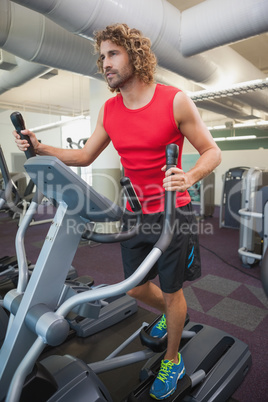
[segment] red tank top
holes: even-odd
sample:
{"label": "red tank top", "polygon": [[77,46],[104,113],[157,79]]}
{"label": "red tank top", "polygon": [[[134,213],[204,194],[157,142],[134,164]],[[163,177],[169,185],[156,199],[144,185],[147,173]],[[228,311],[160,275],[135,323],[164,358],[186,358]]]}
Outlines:
{"label": "red tank top", "polygon": [[[104,127],[120,157],[124,170],[125,176],[129,177],[133,185],[141,203],[144,214],[160,212],[164,210],[164,192],[163,185],[164,173],[160,170],[165,164],[165,149],[167,144],[176,143],[179,147],[178,167],[181,168],[181,159],[184,137],[176,125],[173,113],[173,101],[176,94],[180,90],[174,87],[157,84],[154,95],[150,102],[145,106],[139,109],[134,110],[128,109],[124,106],[121,93],[105,102],[103,123]],[[177,192],[176,207],[183,206],[190,202],[190,197],[187,191],[182,193]]]}

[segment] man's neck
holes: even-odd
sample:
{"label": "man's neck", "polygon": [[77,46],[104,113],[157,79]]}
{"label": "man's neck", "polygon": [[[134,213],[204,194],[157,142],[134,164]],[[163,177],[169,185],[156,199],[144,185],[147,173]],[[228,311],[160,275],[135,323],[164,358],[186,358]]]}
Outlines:
{"label": "man's neck", "polygon": [[125,86],[120,89],[121,94],[123,98],[123,102],[126,107],[133,110],[141,108],[145,106],[150,102],[153,97],[156,88],[156,84],[152,83],[153,84],[147,84],[139,80],[135,80],[135,83],[133,80],[132,84]]}

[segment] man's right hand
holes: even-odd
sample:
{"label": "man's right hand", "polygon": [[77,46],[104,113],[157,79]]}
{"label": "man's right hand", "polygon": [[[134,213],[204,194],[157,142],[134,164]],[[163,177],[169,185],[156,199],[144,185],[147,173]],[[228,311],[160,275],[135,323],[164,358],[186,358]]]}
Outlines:
{"label": "man's right hand", "polygon": [[[12,134],[14,135],[16,144],[21,151],[25,151],[29,148],[30,144],[26,141],[28,140],[22,140],[16,130],[14,130]],[[36,137],[36,136],[34,133],[27,129],[23,130],[20,131],[24,135],[28,135],[30,139],[34,149],[37,154],[37,148],[38,148],[40,144]]]}

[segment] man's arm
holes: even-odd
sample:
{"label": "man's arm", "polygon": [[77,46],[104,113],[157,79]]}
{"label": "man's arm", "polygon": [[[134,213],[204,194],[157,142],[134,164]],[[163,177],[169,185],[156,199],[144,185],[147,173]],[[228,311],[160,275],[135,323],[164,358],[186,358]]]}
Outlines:
{"label": "man's arm", "polygon": [[[108,146],[110,139],[103,126],[103,117],[104,105],[100,110],[99,114],[96,127],[93,133],[87,141],[85,145],[82,149],[63,149],[54,147],[41,143],[37,140],[36,135],[32,132],[28,130],[22,130],[22,134],[28,135],[31,141],[37,155],[47,155],[54,156],[63,161],[66,165],[73,166],[87,166],[91,164],[104,149]],[[21,151],[25,151],[29,146],[28,142],[25,140],[21,140],[19,136],[16,131],[13,131],[13,135],[15,136],[15,141],[18,147]]]}
{"label": "man's arm", "polygon": [[174,99],[174,118],[181,132],[189,141],[193,145],[200,155],[200,157],[194,167],[185,173],[181,170],[177,168],[172,168],[166,172],[166,177],[164,180],[164,188],[171,190],[176,190],[182,192],[188,189],[194,184],[212,172],[221,162],[221,152],[210,133],[203,122],[195,105],[191,99],[187,95],[182,92],[178,92]]}

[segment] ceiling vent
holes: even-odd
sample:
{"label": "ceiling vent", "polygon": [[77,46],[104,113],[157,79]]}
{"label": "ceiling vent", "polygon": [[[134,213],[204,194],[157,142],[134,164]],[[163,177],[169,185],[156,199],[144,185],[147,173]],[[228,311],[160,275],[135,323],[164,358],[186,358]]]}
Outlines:
{"label": "ceiling vent", "polygon": [[17,66],[15,56],[1,49],[0,50],[0,70],[3,70],[10,71]]}
{"label": "ceiling vent", "polygon": [[58,71],[57,69],[53,69],[44,74],[39,77],[39,78],[48,80],[49,79],[53,77],[58,75]]}

